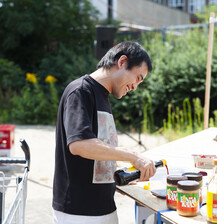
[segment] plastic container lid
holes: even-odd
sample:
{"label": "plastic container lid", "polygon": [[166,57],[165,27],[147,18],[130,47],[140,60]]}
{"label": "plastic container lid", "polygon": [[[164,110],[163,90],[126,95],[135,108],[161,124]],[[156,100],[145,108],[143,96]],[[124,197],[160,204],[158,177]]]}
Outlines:
{"label": "plastic container lid", "polygon": [[192,180],[186,180],[182,181],[178,181],[177,185],[178,187],[178,189],[189,191],[193,190],[197,190],[201,187],[200,186],[199,182]]}
{"label": "plastic container lid", "polygon": [[176,175],[169,175],[167,178],[167,183],[173,185],[177,185],[177,182],[183,180],[187,180],[187,177],[186,176]]}
{"label": "plastic container lid", "polygon": [[203,174],[191,172],[185,172],[187,173],[183,173],[182,176],[187,176],[188,180],[190,180],[201,181],[203,176],[201,175]]}

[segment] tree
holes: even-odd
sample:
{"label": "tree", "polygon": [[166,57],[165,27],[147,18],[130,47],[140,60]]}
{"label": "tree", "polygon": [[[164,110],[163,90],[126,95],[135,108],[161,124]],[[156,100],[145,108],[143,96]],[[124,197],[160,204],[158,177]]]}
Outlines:
{"label": "tree", "polygon": [[88,46],[93,45],[94,34],[95,30],[95,23],[97,20],[97,12],[87,0],[45,0],[47,1],[41,0],[0,0],[0,34],[1,38],[0,47],[0,56],[1,56],[20,65],[22,69],[27,71],[38,67],[42,59],[49,55],[55,55],[58,49],[60,44],[62,44],[67,48],[71,49],[78,54],[80,46]]}
{"label": "tree", "polygon": [[217,14],[217,6],[215,5],[211,4],[207,6],[206,6],[204,11],[199,13],[195,13],[196,16],[203,22],[208,22],[210,17],[210,13],[213,12],[216,14]]}

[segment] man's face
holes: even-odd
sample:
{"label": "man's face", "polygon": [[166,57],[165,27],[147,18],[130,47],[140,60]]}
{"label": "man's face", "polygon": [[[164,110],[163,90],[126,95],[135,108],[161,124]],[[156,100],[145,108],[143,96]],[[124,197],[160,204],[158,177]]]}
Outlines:
{"label": "man's face", "polygon": [[148,68],[146,63],[145,62],[141,62],[143,63],[139,66],[135,66],[133,67],[129,70],[126,69],[127,65],[127,63],[124,67],[120,68],[118,77],[113,84],[112,93],[115,97],[119,99],[123,96],[127,94],[127,92],[131,91],[131,90],[135,91],[140,83],[144,80],[148,72]]}

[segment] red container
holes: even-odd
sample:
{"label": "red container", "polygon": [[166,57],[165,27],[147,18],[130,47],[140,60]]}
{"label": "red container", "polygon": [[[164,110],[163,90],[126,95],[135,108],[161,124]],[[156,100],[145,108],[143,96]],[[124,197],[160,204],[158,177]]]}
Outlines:
{"label": "red container", "polygon": [[4,125],[0,125],[0,150],[4,150],[7,149],[7,150],[12,148],[14,144],[14,138],[15,134],[14,136],[15,125],[3,124]]}

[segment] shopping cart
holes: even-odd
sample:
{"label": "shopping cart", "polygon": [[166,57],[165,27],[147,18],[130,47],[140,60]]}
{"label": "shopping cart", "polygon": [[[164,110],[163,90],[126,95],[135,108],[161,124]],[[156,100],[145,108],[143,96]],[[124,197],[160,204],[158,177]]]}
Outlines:
{"label": "shopping cart", "polygon": [[[0,164],[25,164],[24,171],[22,177],[7,177],[4,172],[0,171],[0,224],[24,224],[25,222],[25,208],[27,193],[27,183],[28,175],[30,164],[30,152],[29,147],[24,139],[20,139],[21,147],[24,152],[25,156],[25,159],[23,158],[0,157]],[[7,212],[5,211],[6,199],[6,192],[10,189],[14,189],[14,198],[13,196],[12,201],[9,205]]]}

